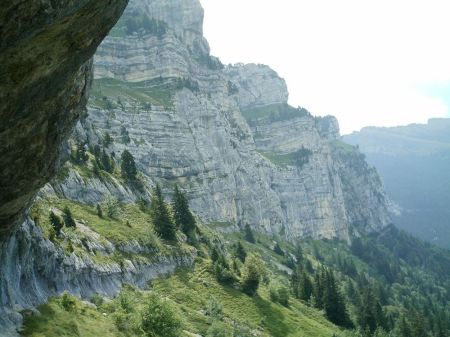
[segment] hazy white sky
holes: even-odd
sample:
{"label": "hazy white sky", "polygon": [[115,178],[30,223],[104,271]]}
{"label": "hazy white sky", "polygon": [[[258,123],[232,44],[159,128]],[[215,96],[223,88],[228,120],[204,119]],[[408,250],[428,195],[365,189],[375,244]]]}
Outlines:
{"label": "hazy white sky", "polygon": [[200,0],[205,10],[205,35],[211,46],[212,54],[219,57],[224,63],[249,62],[268,64],[286,79],[289,88],[291,105],[305,107],[314,115],[332,114],[338,117],[343,134],[369,125],[386,126],[423,122],[432,117],[447,117],[450,111],[450,1],[424,0],[420,1],[382,0]]}

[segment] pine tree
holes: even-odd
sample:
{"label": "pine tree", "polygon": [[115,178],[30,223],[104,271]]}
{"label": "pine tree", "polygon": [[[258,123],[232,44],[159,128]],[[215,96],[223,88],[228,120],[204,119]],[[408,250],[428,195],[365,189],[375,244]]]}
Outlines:
{"label": "pine tree", "polygon": [[251,243],[255,243],[256,242],[252,229],[251,229],[249,224],[246,224],[244,228],[244,236],[245,240]]}
{"label": "pine tree", "polygon": [[303,253],[303,251],[300,245],[297,243],[295,247],[294,255],[297,263],[299,263],[303,262],[304,258]]}
{"label": "pine tree", "polygon": [[97,204],[96,207],[96,209],[98,217],[103,218],[103,212],[101,207],[100,204]]}
{"label": "pine tree", "polygon": [[64,224],[62,219],[52,211],[51,210],[49,217],[50,224],[51,224],[56,234],[56,235],[60,235],[61,231],[62,228]]}
{"label": "pine tree", "polygon": [[298,264],[294,269],[291,276],[291,286],[293,294],[295,298],[300,298],[299,289],[300,291],[301,273],[302,273],[300,264],[299,266]]}
{"label": "pine tree", "polygon": [[111,136],[107,131],[104,135],[103,140],[103,144],[106,148],[107,147],[111,144],[113,140]]}
{"label": "pine tree", "polygon": [[301,300],[305,301],[309,301],[313,293],[313,285],[309,277],[305,271],[303,270],[300,277],[300,286],[298,295]]}
{"label": "pine tree", "polygon": [[150,209],[154,227],[156,232],[164,239],[169,240],[174,240],[176,237],[176,231],[175,226],[172,220],[167,206],[163,198],[162,191],[157,183],[153,191],[153,194]]}
{"label": "pine tree", "polygon": [[411,329],[409,324],[406,319],[404,315],[403,315],[398,319],[397,323],[396,332],[396,336],[401,337],[413,337]]}
{"label": "pine tree", "polygon": [[285,254],[278,242],[276,242],[275,247],[274,245],[273,251],[277,254],[281,256],[285,256],[283,255]]}
{"label": "pine tree", "polygon": [[125,150],[122,152],[121,159],[121,171],[123,178],[127,180],[132,181],[136,179],[137,171],[134,159],[132,155],[129,151]]}
{"label": "pine tree", "polygon": [[66,206],[63,211],[63,216],[65,224],[68,227],[76,227],[76,224],[74,220],[71,212],[69,208]]}
{"label": "pine tree", "polygon": [[101,167],[106,171],[110,173],[114,172],[112,170],[111,160],[109,156],[104,149],[103,149],[101,157]]}
{"label": "pine tree", "polygon": [[314,288],[315,307],[319,309],[323,309],[323,297],[324,293],[323,284],[321,277],[320,271],[316,271],[315,275],[314,276],[314,285],[313,290]]}
{"label": "pine tree", "polygon": [[353,326],[346,309],[345,303],[337,287],[337,284],[332,271],[328,269],[325,273],[324,283],[323,304],[327,318],[332,322],[340,326],[349,328]]}
{"label": "pine tree", "polygon": [[194,217],[189,208],[189,205],[186,196],[179,190],[178,186],[175,186],[174,191],[174,195],[172,201],[172,206],[173,212],[174,222],[177,228],[181,229],[188,237],[192,237],[194,231],[196,227],[196,222]]}
{"label": "pine tree", "polygon": [[247,254],[245,250],[245,249],[240,241],[238,241],[235,248],[235,256],[243,263],[244,263],[246,258]]}

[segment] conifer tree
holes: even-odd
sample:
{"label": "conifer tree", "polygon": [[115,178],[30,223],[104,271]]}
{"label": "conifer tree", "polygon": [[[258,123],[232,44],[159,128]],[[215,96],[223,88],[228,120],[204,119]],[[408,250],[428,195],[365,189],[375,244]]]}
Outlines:
{"label": "conifer tree", "polygon": [[76,224],[74,220],[71,212],[69,208],[66,206],[63,211],[63,216],[65,224],[68,227],[76,227]]}
{"label": "conifer tree", "polygon": [[301,273],[301,266],[299,265],[297,265],[294,269],[291,275],[291,286],[293,294],[295,298],[300,298],[299,289],[300,289]]}
{"label": "conifer tree", "polygon": [[235,248],[235,255],[240,261],[244,263],[246,258],[247,254],[245,250],[245,249],[240,241],[238,241]]}
{"label": "conifer tree", "polygon": [[174,195],[172,201],[172,206],[173,212],[174,222],[177,228],[181,229],[188,237],[192,237],[194,231],[196,227],[196,222],[194,217],[189,208],[189,205],[186,197],[184,193],[179,190],[178,186],[175,186],[174,191]]}
{"label": "conifer tree", "polygon": [[121,171],[123,178],[127,180],[132,181],[136,179],[137,171],[134,159],[132,155],[128,150],[124,150],[122,153],[121,158]]}
{"label": "conifer tree", "polygon": [[325,314],[329,320],[337,325],[348,328],[353,327],[353,325],[348,315],[346,308],[345,303],[337,287],[337,284],[332,271],[330,270],[325,271],[323,301],[323,306],[325,310]]}
{"label": "conifer tree", "polygon": [[167,205],[164,200],[160,186],[157,184],[153,191],[150,209],[154,227],[156,232],[164,239],[169,240],[174,240],[176,237],[176,231],[175,226],[171,218]]}
{"label": "conifer tree", "polygon": [[320,272],[318,271],[317,270],[314,276],[314,289],[315,307],[319,309],[323,309],[323,302],[322,302],[324,291]]}
{"label": "conifer tree", "polygon": [[103,149],[101,157],[101,167],[106,171],[110,173],[114,172],[112,170],[111,159],[104,149]]}
{"label": "conifer tree", "polygon": [[273,251],[277,254],[281,256],[284,256],[284,252],[278,242],[276,242],[275,247],[274,245]]}
{"label": "conifer tree", "polygon": [[61,231],[62,228],[64,224],[62,219],[52,211],[51,210],[49,217],[50,223],[55,231],[56,235],[60,235]]}
{"label": "conifer tree", "polygon": [[96,209],[98,217],[103,218],[103,212],[101,207],[100,204],[97,204],[96,207]]}
{"label": "conifer tree", "polygon": [[255,243],[256,240],[255,239],[252,229],[251,229],[249,224],[247,223],[244,228],[244,236],[245,240],[251,243]]}
{"label": "conifer tree", "polygon": [[313,293],[313,286],[311,281],[309,277],[305,271],[303,270],[300,277],[300,286],[298,295],[301,300],[305,301],[309,301]]}

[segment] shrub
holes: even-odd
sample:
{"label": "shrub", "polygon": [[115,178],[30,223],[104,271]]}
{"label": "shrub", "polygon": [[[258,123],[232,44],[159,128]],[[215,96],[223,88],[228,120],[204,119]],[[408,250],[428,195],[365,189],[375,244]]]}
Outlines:
{"label": "shrub", "polygon": [[206,311],[206,315],[214,319],[218,320],[222,320],[223,316],[223,308],[221,304],[214,296],[210,296],[207,306]]}
{"label": "shrub", "polygon": [[282,305],[287,307],[289,304],[289,290],[285,287],[281,285],[277,284],[271,284],[269,291],[270,298],[272,302],[280,303]]}
{"label": "shrub", "polygon": [[94,304],[98,307],[99,307],[104,303],[104,299],[101,295],[97,293],[98,294],[93,295],[90,300],[90,302]]}
{"label": "shrub", "polygon": [[76,306],[76,302],[75,299],[66,292],[64,292],[61,298],[60,303],[64,310],[68,311],[72,311],[75,310]]}
{"label": "shrub", "polygon": [[133,327],[133,316],[122,308],[121,308],[117,310],[116,310],[113,315],[114,323],[119,331],[125,332],[127,331],[131,331]]}
{"label": "shrub", "polygon": [[146,337],[180,337],[180,331],[181,323],[174,309],[167,301],[162,299],[155,295],[152,295],[148,300],[141,314],[140,328]]}
{"label": "shrub", "polygon": [[115,218],[117,216],[119,209],[119,204],[118,199],[110,195],[105,199],[104,203],[104,207],[106,210],[107,215],[111,218]]}
{"label": "shrub", "polygon": [[232,337],[232,329],[226,324],[220,321],[214,321],[208,330],[206,336],[209,337]]}
{"label": "shrub", "polygon": [[246,259],[242,270],[242,274],[241,283],[243,292],[249,295],[254,296],[256,293],[260,283],[261,279],[265,276],[266,272],[265,266],[264,266],[262,261],[258,257],[254,255],[249,255]]}

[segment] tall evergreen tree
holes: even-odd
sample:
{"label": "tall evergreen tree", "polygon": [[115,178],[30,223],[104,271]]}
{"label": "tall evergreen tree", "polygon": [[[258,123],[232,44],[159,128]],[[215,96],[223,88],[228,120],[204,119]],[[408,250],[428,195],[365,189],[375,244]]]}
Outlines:
{"label": "tall evergreen tree", "polygon": [[301,265],[297,264],[297,265],[294,269],[291,275],[291,286],[293,294],[295,298],[300,298],[299,290],[300,290],[301,275],[302,271],[301,269]]}
{"label": "tall evergreen tree", "polygon": [[64,224],[62,219],[52,211],[51,210],[49,217],[50,223],[55,231],[56,234],[59,235]]}
{"label": "tall evergreen tree", "polygon": [[246,258],[247,254],[244,247],[243,246],[241,242],[242,241],[238,241],[235,248],[235,256],[243,263],[244,263]]}
{"label": "tall evergreen tree", "polygon": [[101,167],[106,171],[110,173],[114,172],[113,171],[113,167],[111,163],[111,159],[104,149],[103,149],[101,157]]}
{"label": "tall evergreen tree", "polygon": [[346,308],[345,303],[337,287],[337,284],[332,271],[327,269],[325,272],[324,284],[325,284],[323,296],[323,304],[325,311],[326,316],[329,320],[337,325],[345,327],[352,327],[353,325],[348,315]]}
{"label": "tall evergreen tree", "polygon": [[167,240],[174,240],[176,237],[176,229],[174,224],[171,218],[167,205],[164,200],[160,186],[157,184],[153,191],[150,209],[154,227],[156,232],[163,238]]}
{"label": "tall evergreen tree", "polygon": [[299,298],[304,301],[309,301],[313,293],[313,285],[307,273],[306,273],[304,269],[301,274],[300,279]]}
{"label": "tall evergreen tree", "polygon": [[323,283],[320,271],[316,271],[314,277],[314,288],[313,286],[314,291],[315,305],[316,308],[323,309],[323,298],[324,292]]}
{"label": "tall evergreen tree", "polygon": [[74,220],[71,212],[69,208],[66,206],[63,211],[63,216],[65,224],[68,227],[76,227],[76,224]]}
{"label": "tall evergreen tree", "polygon": [[256,242],[252,229],[251,229],[249,224],[247,223],[244,228],[244,236],[245,240],[251,243],[255,243]]}
{"label": "tall evergreen tree", "polygon": [[281,256],[284,256],[285,254],[283,250],[277,241],[273,249],[273,251],[277,254]]}
{"label": "tall evergreen tree", "polygon": [[128,150],[124,150],[122,153],[121,158],[121,172],[124,179],[132,181],[136,179],[137,171],[134,159],[132,155]]}
{"label": "tall evergreen tree", "polygon": [[174,195],[172,201],[172,206],[173,212],[174,222],[177,228],[181,229],[188,237],[192,237],[194,231],[196,227],[196,222],[194,217],[189,208],[189,205],[186,197],[184,193],[179,190],[178,186],[175,186],[174,191]]}

